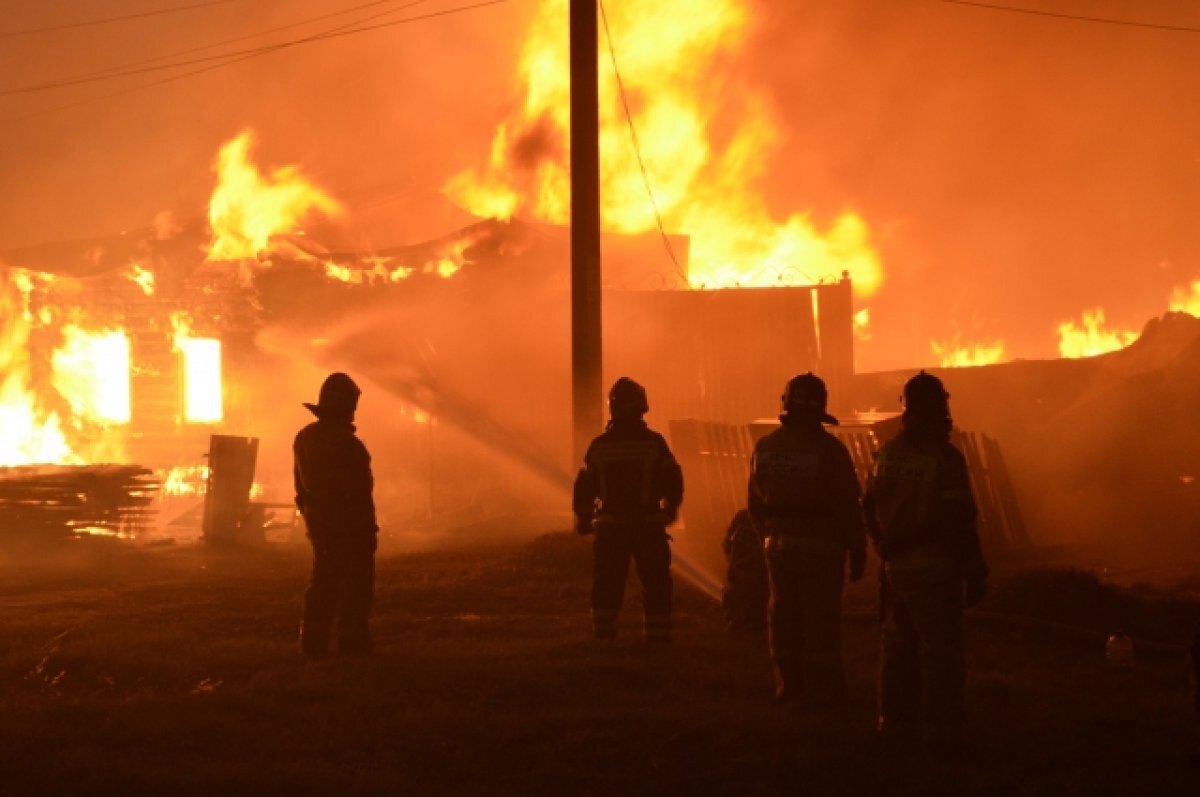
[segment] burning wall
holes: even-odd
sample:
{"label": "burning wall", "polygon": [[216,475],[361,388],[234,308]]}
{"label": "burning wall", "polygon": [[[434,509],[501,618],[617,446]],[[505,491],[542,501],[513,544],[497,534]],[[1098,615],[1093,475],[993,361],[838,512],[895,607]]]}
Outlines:
{"label": "burning wall", "polygon": [[221,338],[244,348],[257,323],[251,296],[210,269],[193,275],[180,293],[173,296],[148,295],[125,273],[78,278],[10,269],[4,273],[6,306],[2,322],[6,338],[0,354],[7,362],[3,412],[25,419],[8,427],[23,432],[24,441],[10,441],[0,454],[3,465],[136,461],[160,466],[179,457],[170,451],[189,424],[215,424],[224,419],[224,397],[221,388]]}

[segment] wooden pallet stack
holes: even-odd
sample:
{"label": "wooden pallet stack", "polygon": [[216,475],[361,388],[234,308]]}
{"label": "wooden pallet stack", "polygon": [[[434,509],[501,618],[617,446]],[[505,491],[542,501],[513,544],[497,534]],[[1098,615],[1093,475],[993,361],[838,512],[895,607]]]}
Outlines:
{"label": "wooden pallet stack", "polygon": [[161,484],[150,470],[136,465],[87,465],[83,466],[25,466],[0,468],[0,542],[38,543],[71,538],[76,535],[89,534],[126,538],[136,537],[152,525],[156,511],[155,502]]}

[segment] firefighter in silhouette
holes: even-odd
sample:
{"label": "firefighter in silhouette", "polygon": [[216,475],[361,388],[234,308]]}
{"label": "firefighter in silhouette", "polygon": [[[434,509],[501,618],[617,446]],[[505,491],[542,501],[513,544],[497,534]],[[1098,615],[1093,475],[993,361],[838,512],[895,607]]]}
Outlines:
{"label": "firefighter in silhouette", "polygon": [[607,399],[611,418],[605,431],[591,442],[574,485],[573,508],[579,534],[594,533],[591,605],[594,636],[598,639],[614,638],[631,557],[642,585],[646,640],[668,643],[671,633],[672,583],[670,571],[671,555],[666,528],[675,520],[683,495],[682,472],[663,437],[647,427],[642,416],[650,410],[644,387],[624,376],[613,384]]}
{"label": "firefighter in silhouette", "polygon": [[881,733],[922,736],[927,742],[953,742],[958,736],[963,718],[965,675],[962,608],[976,605],[984,596],[988,569],[983,558],[977,530],[976,512],[965,457],[950,441],[952,426],[947,393],[939,378],[922,371],[904,384],[902,430],[879,450],[864,502],[868,531],[883,563],[881,590],[882,646],[879,683],[878,723]]}
{"label": "firefighter in silhouette", "polygon": [[318,404],[304,404],[318,419],[298,432],[293,445],[296,503],[305,520],[314,555],[310,585],[305,592],[301,636],[301,651],[308,656],[319,657],[328,651],[331,631],[336,617],[339,654],[364,655],[372,650],[368,624],[374,585],[374,559],[378,530],[372,493],[373,481],[368,450],[355,434],[354,416],[361,391],[348,375],[334,372],[321,385]]}
{"label": "firefighter in silhouette", "polygon": [[820,378],[808,372],[789,381],[782,396],[781,427],[759,440],[754,448],[748,492],[748,509],[755,526],[763,532],[770,590],[768,627],[771,655],[774,667],[776,699],[782,702],[801,700],[808,704],[837,704],[845,698],[841,632],[841,597],[848,560],[850,581],[861,579],[865,564],[865,541],[860,502],[860,485],[847,448],[822,426],[838,422],[827,412],[827,388]]}
{"label": "firefighter in silhouette", "polygon": [[[1194,705],[1196,713],[1197,729],[1200,730],[1200,623],[1197,623],[1193,633],[1191,644],[1191,659],[1193,674]],[[1192,756],[1192,765],[1200,769],[1200,745]]]}

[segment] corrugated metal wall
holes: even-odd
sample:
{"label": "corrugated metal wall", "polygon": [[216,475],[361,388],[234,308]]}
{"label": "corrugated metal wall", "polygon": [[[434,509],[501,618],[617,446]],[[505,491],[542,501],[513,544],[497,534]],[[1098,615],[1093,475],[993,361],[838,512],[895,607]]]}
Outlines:
{"label": "corrugated metal wall", "polygon": [[703,291],[612,291],[605,294],[605,384],[627,375],[647,386],[651,407],[650,423],[665,428],[667,421],[692,418],[734,424],[777,415],[781,391],[789,377],[811,370],[824,378],[830,388],[832,408],[849,406],[853,359],[853,338],[849,280],[838,283],[807,287],[751,288]]}

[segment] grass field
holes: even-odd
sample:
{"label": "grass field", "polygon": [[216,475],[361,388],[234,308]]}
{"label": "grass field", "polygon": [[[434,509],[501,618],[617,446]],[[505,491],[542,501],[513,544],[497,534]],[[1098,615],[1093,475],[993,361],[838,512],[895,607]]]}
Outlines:
{"label": "grass field", "polygon": [[[970,742],[954,759],[881,748],[872,735],[873,673],[877,658],[872,585],[859,585],[847,594],[847,650],[853,703],[843,715],[802,715],[773,706],[764,642],[724,632],[720,611],[706,598],[680,585],[675,641],[670,647],[649,647],[639,640],[636,588],[615,644],[594,644],[587,628],[588,543],[564,534],[504,546],[380,557],[373,657],[306,663],[296,654],[296,624],[309,561],[303,548],[215,553],[196,546],[147,550],[115,546],[0,570],[0,794],[591,794],[1200,794],[1200,775],[1186,765],[1196,740],[1186,657],[1173,648],[1143,652],[1133,675],[1107,671],[1100,637],[1039,621],[1020,622],[999,615],[1008,610],[1039,617],[1038,591],[1048,618],[1077,626],[1090,618],[1054,612],[1094,582],[1018,575],[999,579],[993,595],[970,624]],[[1131,627],[1179,643],[1188,631],[1176,619],[1195,607],[1103,591]]]}

